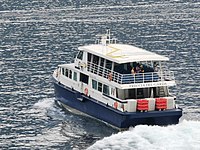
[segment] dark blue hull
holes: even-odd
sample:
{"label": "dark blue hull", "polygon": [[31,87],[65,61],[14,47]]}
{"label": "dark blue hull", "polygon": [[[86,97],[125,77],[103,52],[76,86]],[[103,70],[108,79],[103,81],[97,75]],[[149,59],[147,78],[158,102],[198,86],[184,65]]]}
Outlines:
{"label": "dark blue hull", "polygon": [[80,111],[93,117],[108,123],[118,128],[127,128],[131,126],[135,126],[140,124],[153,125],[161,125],[163,126],[173,124],[177,124],[179,121],[179,119],[182,115],[182,109],[179,108],[171,110],[161,111],[139,112],[122,112],[115,109],[100,102],[98,102],[94,99],[81,94],[78,92],[74,90],[64,86],[60,83],[54,82],[55,92],[55,93],[57,100],[66,105]]}

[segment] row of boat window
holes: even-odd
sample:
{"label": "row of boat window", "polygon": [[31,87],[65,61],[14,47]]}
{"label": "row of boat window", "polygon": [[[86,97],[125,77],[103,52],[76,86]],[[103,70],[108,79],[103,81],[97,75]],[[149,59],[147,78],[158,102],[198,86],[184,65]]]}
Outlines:
{"label": "row of boat window", "polygon": [[77,72],[74,72],[74,73],[72,71],[72,70],[66,68],[62,68],[62,74],[65,76],[70,78],[71,80],[72,78],[72,72],[73,73],[73,79],[75,81],[77,81]]}
{"label": "row of boat window", "polygon": [[[73,80],[76,81],[77,81],[77,72],[71,70],[66,68],[62,68],[62,74],[67,77],[71,79],[72,79],[72,73],[73,75]],[[82,73],[80,73],[80,81],[86,84],[88,84],[89,77],[86,75]]]}
{"label": "row of boat window", "polygon": [[[134,99],[148,97],[156,97],[165,96],[163,97],[169,96],[169,93],[167,91],[167,87],[157,87],[153,88],[153,91],[151,90],[152,88],[148,88],[130,89],[123,90],[121,89],[117,89],[116,93],[116,97],[122,99]],[[112,95],[114,94],[112,90],[108,85],[104,84],[93,79],[92,80],[92,87],[95,91],[96,90],[100,92],[103,92],[103,94],[110,95],[110,91],[112,94]],[[62,74],[67,77],[74,80],[74,81],[78,81],[77,74],[77,72],[71,70],[66,68],[62,68]],[[87,84],[89,83],[89,76],[82,73],[80,73],[80,77],[79,80],[84,83]]]}
{"label": "row of boat window", "polygon": [[92,88],[99,91],[100,92],[102,92],[102,86],[103,88],[103,93],[107,95],[111,94],[110,93],[109,88],[109,86],[105,84],[100,83],[102,82],[97,82],[97,81],[92,79]]}
{"label": "row of boat window", "polygon": [[[97,81],[92,79],[92,88],[99,91],[99,92],[103,92],[104,94],[109,95],[110,91],[109,90],[109,86],[105,85],[107,84],[102,84],[101,82],[97,82]],[[77,81],[77,72],[71,70],[66,68],[62,68],[62,75],[63,75],[71,79],[72,79],[72,73],[73,75],[73,80],[76,81]],[[88,84],[89,80],[89,76],[86,75],[82,73],[80,73],[80,81],[86,84]]]}
{"label": "row of boat window", "polygon": [[88,56],[87,61],[90,62],[91,62],[96,65],[101,65],[99,66],[104,67],[104,62],[105,64],[105,68],[110,69],[111,71],[112,67],[112,62],[111,61],[100,57],[92,54],[90,53],[88,53]]}

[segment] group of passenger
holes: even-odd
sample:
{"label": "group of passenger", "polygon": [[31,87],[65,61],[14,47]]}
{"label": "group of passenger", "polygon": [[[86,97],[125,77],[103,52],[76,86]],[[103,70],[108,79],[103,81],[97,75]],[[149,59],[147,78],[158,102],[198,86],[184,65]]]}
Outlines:
{"label": "group of passenger", "polygon": [[136,67],[133,66],[131,72],[132,74],[139,73],[144,73],[144,69],[142,64],[137,63]]}
{"label": "group of passenger", "polygon": [[158,64],[157,63],[157,62],[152,63],[154,64],[145,63],[147,64],[140,62],[142,63],[136,62],[132,62],[134,63],[117,64],[114,65],[114,71],[121,74],[129,74],[144,73],[154,72],[158,72],[159,68]]}

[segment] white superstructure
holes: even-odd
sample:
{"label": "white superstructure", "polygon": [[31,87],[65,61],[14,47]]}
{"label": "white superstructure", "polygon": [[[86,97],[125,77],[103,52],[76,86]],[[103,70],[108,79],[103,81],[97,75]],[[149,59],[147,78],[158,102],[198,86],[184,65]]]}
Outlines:
{"label": "white superstructure", "polygon": [[[171,109],[175,108],[174,97],[169,94],[168,86],[175,86],[174,73],[169,71],[165,64],[169,59],[168,58],[145,50],[134,46],[116,43],[116,39],[110,39],[110,34],[103,35],[97,44],[88,45],[79,47],[79,51],[75,59],[74,63],[69,64],[59,65],[58,69],[54,73],[54,78],[59,82],[66,86],[86,95],[100,102],[124,112],[135,112],[143,109],[139,109],[138,100],[147,100],[148,104],[144,109],[146,111],[154,111],[160,108],[160,110]],[[157,100],[161,98],[166,101],[166,106],[158,107]]]}

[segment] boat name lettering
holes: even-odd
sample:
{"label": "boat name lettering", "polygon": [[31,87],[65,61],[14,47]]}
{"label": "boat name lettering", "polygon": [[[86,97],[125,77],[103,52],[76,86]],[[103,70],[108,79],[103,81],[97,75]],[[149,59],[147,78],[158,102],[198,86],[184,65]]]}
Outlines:
{"label": "boat name lettering", "polygon": [[156,86],[165,86],[168,84],[164,82],[160,82],[162,83],[145,83],[139,84],[129,85],[129,87],[143,87]]}

